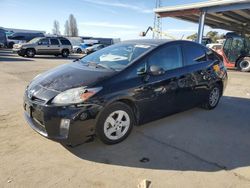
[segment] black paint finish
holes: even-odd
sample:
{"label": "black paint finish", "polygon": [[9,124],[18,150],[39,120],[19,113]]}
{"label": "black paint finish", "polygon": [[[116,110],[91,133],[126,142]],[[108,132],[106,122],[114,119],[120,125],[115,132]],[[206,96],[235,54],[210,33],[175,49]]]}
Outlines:
{"label": "black paint finish", "polygon": [[[107,69],[96,68],[83,66],[80,62],[75,62],[57,67],[44,73],[33,80],[27,88],[24,97],[24,108],[31,107],[31,117],[28,116],[28,112],[24,112],[27,120],[31,127],[44,136],[53,139],[66,142],[73,145],[87,140],[85,138],[94,134],[95,122],[101,112],[111,103],[119,100],[129,104],[133,109],[138,124],[142,124],[165,116],[171,114],[191,108],[202,103],[207,95],[210,88],[218,83],[224,91],[227,81],[227,73],[222,61],[217,54],[198,44],[188,41],[173,41],[137,40],[130,43],[145,44],[150,44],[154,46],[152,49],[138,58],[127,67],[120,71],[114,71]],[[171,70],[166,70],[162,74],[156,75],[152,75],[149,70],[148,58],[162,48],[170,45],[179,45],[182,55],[182,66]],[[102,87],[102,90],[82,104],[77,105],[59,106],[51,104],[51,100],[59,93],[68,89],[82,86],[93,87]],[[183,47],[188,44],[193,45],[203,53],[203,57],[197,57],[192,63],[188,62],[186,57],[188,54],[183,53]],[[68,138],[64,138],[60,137],[59,130],[60,122],[62,118],[70,119],[71,123]],[[82,113],[87,113],[87,119],[82,121],[80,117]],[[136,74],[138,70],[145,70],[145,73]],[[31,91],[32,97],[27,96]],[[158,66],[158,61],[153,63]],[[191,48],[189,53],[193,53]]]}

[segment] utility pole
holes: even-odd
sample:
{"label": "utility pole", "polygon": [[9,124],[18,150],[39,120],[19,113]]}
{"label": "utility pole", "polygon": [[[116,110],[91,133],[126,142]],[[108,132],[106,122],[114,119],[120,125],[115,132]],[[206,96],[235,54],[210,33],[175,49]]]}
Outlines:
{"label": "utility pole", "polygon": [[[159,39],[163,36],[161,36],[162,30],[162,22],[161,18],[156,15],[156,14],[155,12],[154,19],[154,29],[158,32],[153,32],[153,39]],[[162,6],[162,4],[161,0],[155,0],[156,2],[155,8],[158,8]]]}

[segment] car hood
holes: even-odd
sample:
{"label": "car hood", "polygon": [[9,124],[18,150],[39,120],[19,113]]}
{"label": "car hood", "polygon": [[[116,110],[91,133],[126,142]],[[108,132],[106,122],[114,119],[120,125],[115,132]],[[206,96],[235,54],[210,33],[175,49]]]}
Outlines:
{"label": "car hood", "polygon": [[34,47],[37,45],[34,43],[21,43],[16,45],[18,46],[16,47],[22,47],[24,48],[27,47],[25,48],[30,47]]}
{"label": "car hood", "polygon": [[[75,63],[66,64],[62,65],[39,75],[33,79],[27,89],[28,93],[31,91],[35,97],[42,99],[45,97],[46,99],[54,97],[57,94],[66,90],[73,88],[84,86],[90,86],[97,84],[98,82],[115,74],[117,72],[106,69],[91,67],[86,66],[79,62],[73,62]],[[47,97],[42,95],[49,95]]]}

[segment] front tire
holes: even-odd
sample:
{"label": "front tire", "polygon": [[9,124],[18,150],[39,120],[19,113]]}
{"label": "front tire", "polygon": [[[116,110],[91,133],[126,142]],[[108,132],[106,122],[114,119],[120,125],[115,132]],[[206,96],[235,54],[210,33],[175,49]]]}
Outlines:
{"label": "front tire", "polygon": [[222,94],[222,89],[217,83],[215,86],[210,89],[205,101],[204,102],[202,105],[202,108],[209,110],[211,110],[215,108],[218,104],[221,96]]}
{"label": "front tire", "polygon": [[250,57],[244,57],[240,59],[237,64],[237,69],[243,72],[249,72],[250,70]]}
{"label": "front tire", "polygon": [[33,49],[27,49],[26,52],[27,57],[31,58],[35,56],[35,50]]}
{"label": "front tire", "polygon": [[98,118],[96,125],[96,133],[99,138],[103,143],[108,144],[115,144],[120,142],[127,138],[131,131],[135,123],[135,120],[134,115],[132,110],[127,104],[120,102],[116,102],[112,104],[105,108]]}

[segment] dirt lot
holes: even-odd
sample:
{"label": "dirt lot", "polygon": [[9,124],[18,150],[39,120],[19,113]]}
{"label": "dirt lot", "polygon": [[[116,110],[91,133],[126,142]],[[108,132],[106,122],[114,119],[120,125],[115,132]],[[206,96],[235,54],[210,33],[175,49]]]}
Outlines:
{"label": "dirt lot", "polygon": [[[60,144],[49,140],[37,134],[28,126],[23,117],[22,98],[25,87],[32,78],[39,73],[63,63],[70,63],[70,59],[40,56],[32,59],[23,58],[5,51],[0,51],[0,89],[1,93],[0,104],[0,187],[7,187],[116,187],[136,187],[141,180],[146,179],[151,180],[151,187],[200,187],[250,187],[250,74],[229,71],[229,82],[225,94],[217,108],[212,111],[207,111],[197,108],[181,113],[135,128],[127,140],[119,144],[111,146],[104,145],[99,140],[73,148],[66,148]],[[141,162],[143,158],[149,159]]]}

